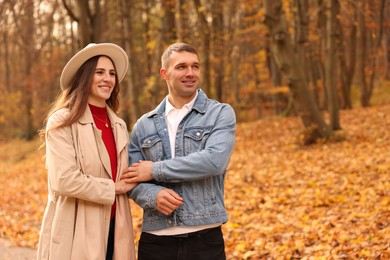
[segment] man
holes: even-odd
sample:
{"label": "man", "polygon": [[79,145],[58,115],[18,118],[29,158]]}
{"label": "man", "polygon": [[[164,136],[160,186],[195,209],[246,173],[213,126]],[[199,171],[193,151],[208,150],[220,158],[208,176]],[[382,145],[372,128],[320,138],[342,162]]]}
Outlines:
{"label": "man", "polygon": [[169,94],[154,110],[142,116],[134,126],[130,139],[129,154],[130,166],[124,177],[129,182],[148,182],[138,184],[128,195],[143,208],[143,230],[139,243],[138,260],[152,259],[194,259],[198,260],[207,259],[226,259],[221,225],[227,221],[228,217],[224,205],[224,182],[226,171],[235,142],[236,117],[232,106],[209,99],[199,87],[201,75],[201,68],[197,51],[191,46],[184,43],[174,43],[163,52],[160,74],[167,84]]}

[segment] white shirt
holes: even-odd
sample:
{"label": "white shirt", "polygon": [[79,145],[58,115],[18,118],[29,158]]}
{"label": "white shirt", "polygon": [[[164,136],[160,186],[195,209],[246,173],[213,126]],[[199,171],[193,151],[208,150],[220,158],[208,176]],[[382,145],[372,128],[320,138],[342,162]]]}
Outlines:
{"label": "white shirt", "polygon": [[196,96],[188,103],[183,106],[182,108],[178,109],[176,109],[169,101],[167,97],[166,101],[166,105],[165,110],[166,121],[168,129],[169,139],[170,140],[171,156],[173,159],[175,156],[175,143],[177,131],[179,125],[183,118],[191,111],[197,97],[198,93],[196,91]]}

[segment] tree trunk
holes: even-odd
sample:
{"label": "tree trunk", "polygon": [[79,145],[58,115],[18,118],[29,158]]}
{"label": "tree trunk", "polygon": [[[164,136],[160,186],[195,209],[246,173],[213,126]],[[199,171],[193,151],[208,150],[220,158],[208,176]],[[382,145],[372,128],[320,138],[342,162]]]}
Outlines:
{"label": "tree trunk", "polygon": [[8,32],[5,31],[3,34],[4,53],[4,58],[1,59],[4,61],[4,72],[5,84],[5,88],[8,92],[9,91],[12,89],[11,86],[11,76],[10,78],[11,73],[10,66],[9,49],[8,36]]}
{"label": "tree trunk", "polygon": [[294,52],[291,40],[282,8],[281,0],[265,0],[265,23],[269,29],[271,41],[271,50],[277,64],[281,71],[284,75],[288,82],[289,87],[293,97],[294,105],[305,127],[306,133],[303,140],[304,144],[311,144],[322,138],[327,139],[331,136],[332,132],[323,119],[321,114],[314,101],[314,99],[308,88],[306,81],[295,53]]}
{"label": "tree trunk", "polygon": [[173,0],[165,0],[161,2],[163,10],[164,13],[161,24],[163,25],[161,29],[162,46],[164,49],[175,41],[176,37],[175,16],[174,10],[175,6],[175,1]]}
{"label": "tree trunk", "polygon": [[201,51],[200,55],[202,60],[202,71],[203,71],[201,80],[202,84],[202,88],[207,94],[207,95],[211,96],[211,77],[210,72],[211,68],[210,61],[210,46],[211,42],[210,35],[210,30],[205,13],[205,8],[202,7],[200,0],[193,0],[198,15],[198,19],[200,24],[200,28],[199,33],[202,40],[201,47]]}
{"label": "tree trunk", "polygon": [[233,91],[233,103],[236,104],[240,103],[240,97],[239,93],[240,85],[239,74],[240,54],[240,50],[238,45],[234,46],[233,50],[230,56],[232,68],[231,69],[231,79],[230,81],[232,85]]}
{"label": "tree trunk", "polygon": [[176,41],[176,31],[175,8],[175,0],[164,0],[166,1],[161,1],[162,15],[160,16],[159,31],[157,35],[157,41],[156,46],[154,52],[154,56],[152,66],[152,71],[150,77],[155,79],[153,85],[153,101],[152,105],[156,105],[160,102],[161,98],[166,92],[166,82],[159,80],[161,76],[157,73],[161,67],[161,55],[164,49]]}
{"label": "tree trunk", "polygon": [[313,50],[315,46],[310,46],[308,52],[309,50],[308,62],[307,60],[308,66],[308,70],[310,74],[308,76],[312,85],[312,92],[314,96],[315,103],[316,103],[318,107],[320,107],[321,101],[320,96],[321,88],[320,84],[321,76],[321,63],[319,59],[319,54],[314,50]]}
{"label": "tree trunk", "polygon": [[[354,77],[355,72],[356,56],[357,28],[355,23],[351,22],[349,26],[349,37],[347,38],[344,37],[344,29],[339,19],[335,19],[337,20],[338,33],[337,34],[337,56],[339,60],[340,67],[340,71],[341,91],[342,100],[341,109],[351,109],[352,107],[351,91],[352,81]],[[357,19],[357,9],[355,5],[350,5],[354,12],[354,18]]]}
{"label": "tree trunk", "polygon": [[336,87],[335,73],[336,61],[334,53],[336,53],[336,18],[338,14],[336,4],[337,0],[328,0],[326,8],[327,8],[326,37],[326,50],[325,73],[325,80],[326,88],[328,95],[328,110],[329,114],[330,126],[332,130],[340,130],[341,128],[339,120],[339,112],[338,99]]}
{"label": "tree trunk", "polygon": [[[144,19],[143,26],[144,24],[144,32],[145,42],[148,43],[152,41],[150,32],[152,19],[151,8],[153,4],[151,0],[144,0],[145,4]],[[152,58],[151,50],[150,52],[148,46],[145,46],[145,51],[146,65],[144,69],[145,69],[145,78],[149,78],[154,71],[152,73],[153,56]],[[154,95],[154,97],[158,96],[159,95]]]}
{"label": "tree trunk", "polygon": [[[281,87],[282,85],[282,76],[278,68],[274,58],[271,52],[270,53],[270,48],[271,47],[267,46],[267,55],[268,65],[272,81],[272,86],[275,87]],[[282,96],[278,93],[276,93],[272,95],[272,104],[274,115],[276,115],[280,114],[283,110],[283,109],[280,104],[281,102]]]}
{"label": "tree trunk", "polygon": [[79,1],[75,1],[77,7],[73,8],[65,1],[67,0],[62,0],[63,4],[69,15],[73,20],[77,22],[78,26],[78,39],[80,42],[81,47],[85,47],[87,45],[92,42],[96,43],[101,41],[102,34],[102,30],[101,23],[102,25],[103,14],[100,7],[100,0],[93,0],[93,9],[91,9],[89,4],[89,0]]}
{"label": "tree trunk", "polygon": [[[390,28],[388,28],[386,33],[385,36],[386,40],[385,41],[385,51],[386,61],[385,59],[386,65],[386,76],[385,74],[386,80],[390,80]],[[389,12],[389,18],[390,16],[390,11]],[[389,10],[390,10],[390,8],[388,8]]]}
{"label": "tree trunk", "polygon": [[175,18],[176,16],[176,29],[177,37],[178,41],[185,42],[191,42],[191,35],[194,33],[190,33],[188,27],[187,29],[188,21],[188,15],[187,11],[189,8],[189,2],[185,0],[176,0],[176,8],[175,6],[176,13]]}
{"label": "tree trunk", "polygon": [[358,27],[358,33],[359,31],[358,38],[358,59],[359,57],[358,66],[358,74],[357,72],[360,88],[360,102],[362,107],[366,107],[369,106],[368,86],[365,74],[366,74],[366,69],[365,71],[366,66],[367,52],[367,45],[366,40],[367,34],[365,24],[365,11],[364,13],[365,5],[365,0],[359,0],[357,4],[358,8],[358,21],[357,19]]}
{"label": "tree trunk", "polygon": [[136,122],[138,115],[138,109],[137,94],[135,90],[134,83],[134,72],[133,43],[133,39],[132,37],[133,31],[131,19],[132,9],[132,5],[131,1],[125,0],[121,0],[123,25],[123,30],[124,46],[125,50],[128,55],[129,59],[129,68],[125,80],[124,84],[126,87],[121,89],[122,101],[124,105],[124,119],[128,126],[132,126]]}
{"label": "tree trunk", "polygon": [[225,66],[224,63],[224,51],[225,45],[224,38],[223,15],[223,9],[222,7],[223,3],[218,0],[212,0],[212,18],[213,16],[212,23],[213,38],[214,68],[214,81],[213,85],[215,88],[215,93],[214,98],[218,100],[223,100],[223,92],[222,88],[223,83]]}
{"label": "tree trunk", "polygon": [[78,37],[81,42],[81,47],[85,47],[88,43],[93,42],[95,42],[93,33],[92,28],[91,20],[91,15],[88,4],[89,0],[85,1],[76,1],[77,6],[79,11],[78,24]]}
{"label": "tree trunk", "polygon": [[[384,32],[384,38],[385,36],[384,47],[385,63],[386,69],[385,78],[386,80],[390,80],[390,30],[389,26],[386,26]],[[390,1],[386,1],[384,11],[385,12],[384,19],[384,23],[389,24],[390,22]]]}
{"label": "tree trunk", "polygon": [[371,97],[372,97],[374,88],[376,72],[377,62],[378,53],[380,52],[381,44],[383,36],[383,25],[385,10],[385,4],[386,0],[380,0],[378,10],[379,15],[377,17],[377,30],[375,33],[371,33],[371,37],[373,38],[374,45],[373,43],[371,54],[371,69],[369,74],[368,91],[367,96],[368,94],[368,103],[370,103]]}
{"label": "tree trunk", "polygon": [[33,106],[32,78],[33,59],[34,53],[34,40],[33,35],[34,34],[30,33],[35,31],[34,12],[34,5],[33,0],[27,0],[25,9],[26,11],[25,23],[26,21],[25,28],[22,39],[26,40],[22,43],[25,51],[24,77],[23,89],[22,94],[22,99],[24,102],[24,107],[26,119],[25,132],[25,136],[27,140],[32,140],[35,134],[33,123],[33,116],[32,112]]}
{"label": "tree trunk", "polygon": [[324,2],[328,0],[317,0],[317,4],[316,8],[320,9],[319,10],[317,27],[319,32],[320,37],[319,44],[318,53],[319,51],[319,64],[321,75],[322,82],[323,86],[322,91],[322,97],[320,100],[319,106],[321,109],[326,109],[328,106],[328,94],[326,90],[325,84],[325,71],[324,64],[323,60],[326,55],[324,50],[326,49],[326,18],[325,7],[324,9],[325,4]]}
{"label": "tree trunk", "polygon": [[227,72],[226,72],[228,84],[224,85],[232,94],[232,103],[237,105],[240,101],[240,96],[239,94],[241,82],[240,83],[239,77],[241,56],[240,52],[241,52],[240,46],[238,42],[239,35],[237,34],[241,29],[242,12],[236,9],[241,8],[239,5],[239,1],[234,0],[230,0],[227,4],[228,6],[228,10],[226,14],[227,20],[226,31],[228,32],[226,35],[227,38],[226,43],[225,54],[227,59],[230,60],[230,64],[227,67]]}
{"label": "tree trunk", "polygon": [[[297,11],[294,16],[296,21],[295,40],[295,49],[297,50],[298,62],[306,71],[307,67],[307,57],[306,59],[308,40],[308,29],[309,17],[308,19],[309,8],[307,0],[295,0],[293,1],[295,8],[292,10],[296,9]],[[308,81],[309,77],[304,80]]]}

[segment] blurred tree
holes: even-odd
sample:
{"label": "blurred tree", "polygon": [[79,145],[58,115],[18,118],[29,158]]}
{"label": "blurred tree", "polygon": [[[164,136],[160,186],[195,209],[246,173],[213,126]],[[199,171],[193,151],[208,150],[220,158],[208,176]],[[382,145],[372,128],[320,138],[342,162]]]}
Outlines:
{"label": "blurred tree", "polygon": [[40,3],[33,0],[28,0],[12,7],[13,19],[20,33],[18,35],[17,43],[20,47],[22,60],[21,81],[21,97],[24,116],[22,120],[24,121],[24,132],[23,134],[27,140],[31,140],[36,134],[37,127],[34,123],[36,114],[34,112],[35,93],[39,91],[38,89],[37,80],[35,80],[33,72],[34,68],[38,63],[41,57],[42,51],[51,39],[51,35],[53,30],[53,15],[58,6],[57,1],[55,1],[50,11],[46,15],[42,15],[40,20],[35,19],[40,16]]}
{"label": "blurred tree", "polygon": [[197,11],[199,26],[199,35],[201,39],[201,46],[199,55],[202,59],[201,64],[202,62],[202,76],[201,80],[202,84],[202,87],[209,96],[211,93],[211,74],[210,76],[211,68],[210,63],[211,43],[211,32],[207,18],[208,15],[205,8],[202,5],[200,0],[193,0],[195,8]]}
{"label": "blurred tree", "polygon": [[390,3],[388,0],[386,3],[384,21],[384,35],[385,41],[384,45],[385,61],[385,67],[386,65],[385,72],[385,79],[390,80]]}
{"label": "blurred tree", "polygon": [[333,130],[340,130],[341,128],[339,120],[339,104],[336,86],[336,56],[333,54],[336,53],[336,18],[339,14],[338,11],[337,0],[328,0],[326,3],[326,10],[327,15],[326,26],[326,49],[325,72],[325,83],[328,99],[328,109],[330,120],[330,128]]}
{"label": "blurred tree", "polygon": [[123,109],[123,118],[129,126],[135,123],[137,119],[138,112],[139,106],[137,97],[138,93],[137,93],[135,88],[134,69],[134,54],[135,44],[132,37],[134,33],[133,31],[132,20],[133,9],[132,8],[133,4],[133,0],[120,0],[120,5],[121,15],[120,19],[122,23],[122,30],[121,30],[123,38],[123,46],[125,50],[129,57],[129,69],[125,79],[122,84],[121,95],[121,101]]}
{"label": "blurred tree", "polygon": [[[5,79],[4,84],[4,88],[8,93],[11,89],[11,76],[10,53],[9,49],[10,45],[9,38],[9,30],[6,28],[10,28],[9,23],[9,19],[2,19],[2,23],[0,23],[1,29],[0,29],[2,33],[1,34],[3,45],[3,50],[5,51],[0,53],[0,59],[3,63],[3,74],[2,78]],[[0,6],[0,17],[7,17],[7,11],[8,13],[7,3],[4,1]]]}
{"label": "blurred tree", "polygon": [[305,127],[306,131],[303,142],[306,144],[311,144],[321,138],[328,139],[332,133],[331,129],[326,125],[320,113],[308,88],[304,72],[299,65],[298,59],[292,45],[290,34],[289,34],[283,10],[282,4],[280,0],[265,0],[265,23],[268,27],[270,32],[271,46],[271,51],[279,68],[286,78],[293,97],[294,105]]}
{"label": "blurred tree", "polygon": [[223,85],[225,74],[225,70],[224,68],[226,63],[225,58],[224,51],[226,47],[225,40],[224,20],[223,19],[224,12],[223,8],[224,4],[218,0],[211,0],[211,6],[212,28],[212,38],[213,46],[212,44],[213,62],[213,69],[214,73],[213,85],[215,90],[212,96],[214,98],[218,100],[223,100]]}
{"label": "blurred tree", "polygon": [[79,40],[81,48],[87,45],[92,42],[96,43],[101,42],[102,28],[102,19],[104,19],[104,12],[101,12],[100,0],[89,0],[77,1],[73,2],[69,0],[62,0],[63,5],[72,19],[74,21],[78,23],[77,31],[78,35],[77,39]]}
{"label": "blurred tree", "polygon": [[[340,16],[336,19],[337,25],[337,40],[336,38],[337,46],[337,54],[340,65],[340,72],[341,98],[341,108],[346,109],[352,108],[351,89],[353,79],[355,72],[356,57],[357,37],[357,28],[356,24],[357,16],[357,7],[354,3],[350,2],[346,2],[344,5],[344,9],[348,14],[343,22]],[[339,5],[339,2],[335,3]],[[348,33],[346,36],[346,32]]]}
{"label": "blurred tree", "polygon": [[165,0],[161,2],[163,14],[162,21],[161,19],[160,38],[162,43],[162,47],[165,48],[176,40],[176,35],[175,16],[175,0]]}
{"label": "blurred tree", "polygon": [[181,42],[192,42],[192,35],[190,27],[192,22],[190,16],[191,18],[190,14],[191,2],[188,0],[176,0],[175,13],[176,21],[175,19],[176,25],[176,38]]}
{"label": "blurred tree", "polygon": [[[377,58],[381,44],[383,32],[383,27],[382,25],[384,17],[385,5],[386,0],[379,0],[379,3],[373,3],[367,4],[366,0],[356,0],[358,11],[358,18],[357,22],[358,26],[358,65],[357,69],[358,80],[360,87],[360,102],[361,106],[366,107],[370,105],[370,101],[373,93],[375,81]],[[371,23],[372,30],[367,30],[367,23]],[[366,21],[368,17],[369,21]]]}
{"label": "blurred tree", "polygon": [[[309,70],[307,58],[308,53],[307,48],[309,41],[308,36],[309,38],[309,7],[308,0],[293,0],[292,4],[293,4],[292,11],[293,16],[295,29],[294,30],[294,44],[297,51],[297,55],[298,61],[305,71]],[[309,77],[304,80],[308,81]]]}

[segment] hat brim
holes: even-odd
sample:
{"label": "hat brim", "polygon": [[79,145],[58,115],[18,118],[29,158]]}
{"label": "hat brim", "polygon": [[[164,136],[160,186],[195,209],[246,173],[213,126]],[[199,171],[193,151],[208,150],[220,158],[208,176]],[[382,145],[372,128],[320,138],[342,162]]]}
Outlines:
{"label": "hat brim", "polygon": [[74,55],[67,63],[63,69],[61,74],[60,81],[60,85],[62,90],[68,88],[70,81],[77,71],[82,65],[85,62],[89,59],[95,56],[103,55],[107,56],[111,58],[114,64],[116,71],[119,83],[123,79],[126,74],[128,69],[129,63],[128,57],[125,51],[119,46],[115,44],[111,43],[102,43],[94,44],[96,43],[91,43],[81,50]]}

